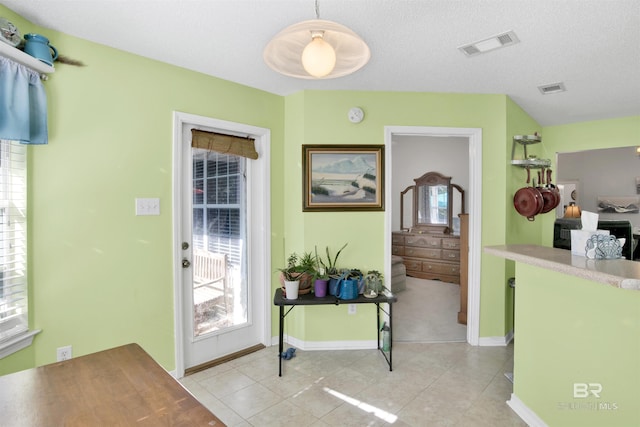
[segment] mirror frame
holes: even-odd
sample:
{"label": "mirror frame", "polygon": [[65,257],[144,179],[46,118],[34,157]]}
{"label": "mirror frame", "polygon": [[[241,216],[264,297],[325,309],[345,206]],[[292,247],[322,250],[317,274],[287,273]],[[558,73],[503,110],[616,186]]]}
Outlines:
{"label": "mirror frame", "polygon": [[[400,211],[400,229],[404,231],[416,231],[420,233],[439,233],[448,234],[452,232],[453,187],[461,193],[461,214],[465,214],[465,204],[464,191],[459,185],[451,183],[451,177],[445,176],[437,172],[427,172],[420,177],[414,179],[415,184],[408,187],[401,192]],[[447,185],[447,198],[448,202],[447,211],[447,224],[441,224],[418,223],[418,196],[419,187],[428,185]],[[404,225],[404,196],[412,189],[413,203],[412,222],[411,227],[407,228]]]}

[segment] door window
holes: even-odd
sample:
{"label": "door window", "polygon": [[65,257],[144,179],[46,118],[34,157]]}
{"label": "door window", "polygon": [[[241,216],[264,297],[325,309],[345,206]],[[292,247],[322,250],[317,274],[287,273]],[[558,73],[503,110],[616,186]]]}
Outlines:
{"label": "door window", "polygon": [[202,149],[193,149],[193,245],[194,337],[219,331],[225,328],[239,326],[247,322],[246,261],[245,251],[246,233],[246,195],[245,173],[246,159],[239,156],[223,154]]}

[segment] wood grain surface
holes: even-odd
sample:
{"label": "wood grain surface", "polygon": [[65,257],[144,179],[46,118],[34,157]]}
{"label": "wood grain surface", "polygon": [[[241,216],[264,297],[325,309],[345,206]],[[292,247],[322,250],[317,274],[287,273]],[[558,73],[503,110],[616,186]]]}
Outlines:
{"label": "wood grain surface", "polygon": [[157,363],[136,343],[123,346],[68,360],[0,377],[0,425],[5,426],[215,426],[225,426],[222,422],[200,403],[177,381]]}

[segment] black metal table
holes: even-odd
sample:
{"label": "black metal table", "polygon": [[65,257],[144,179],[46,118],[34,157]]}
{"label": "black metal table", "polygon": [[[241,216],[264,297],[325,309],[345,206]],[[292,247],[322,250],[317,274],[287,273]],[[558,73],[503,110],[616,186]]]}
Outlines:
{"label": "black metal table", "polygon": [[[317,297],[313,294],[299,295],[298,299],[292,300],[284,298],[282,293],[282,289],[278,288],[275,292],[274,297],[274,305],[279,306],[279,376],[282,376],[282,357],[283,349],[284,319],[295,306],[333,305],[337,306],[341,304],[375,304],[377,308],[376,311],[376,329],[378,350],[382,353],[389,366],[389,370],[392,371],[392,348],[393,344],[392,325],[392,304],[398,300],[393,294],[380,294],[374,298],[367,298],[359,295],[357,299],[345,300],[341,300],[334,296],[328,295],[325,297]],[[381,345],[381,335],[380,312],[388,314],[389,336],[389,345],[388,356]],[[388,312],[379,305],[384,303],[388,304]],[[285,311],[285,306],[291,307]]]}

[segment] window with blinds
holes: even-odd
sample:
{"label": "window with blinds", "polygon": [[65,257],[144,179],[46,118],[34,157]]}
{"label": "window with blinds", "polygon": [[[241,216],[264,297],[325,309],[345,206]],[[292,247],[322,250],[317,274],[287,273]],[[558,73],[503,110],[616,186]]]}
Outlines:
{"label": "window with blinds", "polygon": [[195,248],[205,249],[211,252],[228,255],[228,261],[231,266],[241,267],[244,235],[244,217],[242,213],[244,208],[244,173],[246,161],[245,157],[218,153],[202,149],[194,149],[193,156],[193,243]]}
{"label": "window with blinds", "polygon": [[0,140],[0,345],[16,336],[28,331],[28,308],[26,270],[27,265],[26,238],[26,147],[16,142]]}

